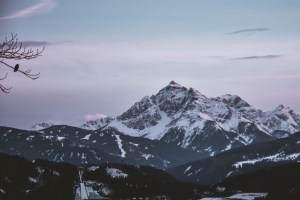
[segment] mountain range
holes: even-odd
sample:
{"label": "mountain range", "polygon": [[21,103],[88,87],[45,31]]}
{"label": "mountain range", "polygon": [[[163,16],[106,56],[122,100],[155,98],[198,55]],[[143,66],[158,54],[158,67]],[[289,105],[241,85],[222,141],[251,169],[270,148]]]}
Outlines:
{"label": "mountain range", "polygon": [[167,143],[160,141],[124,135],[118,131],[110,129],[93,131],[78,128],[64,125],[57,125],[38,131],[33,131],[23,130],[7,127],[0,127],[0,152],[9,154],[22,156],[30,160],[41,159],[45,159],[58,162],[67,162],[78,165],[93,163],[123,163],[135,165],[149,165],[164,169],[177,166],[188,162],[207,157],[207,155],[195,152],[191,150],[182,148],[176,145]]}
{"label": "mountain range", "polygon": [[211,156],[223,151],[237,147],[270,140],[287,137],[295,132],[300,130],[300,115],[295,113],[290,108],[280,105],[273,110],[265,112],[259,109],[253,107],[239,96],[227,94],[216,98],[209,98],[192,88],[188,89],[172,80],[168,85],[160,90],[156,95],[146,96],[118,117],[109,117],[87,122],[79,127],[87,130],[108,129],[114,129],[125,135],[137,137],[148,138],[152,140],[158,140],[175,144],[181,147],[203,153],[209,153]]}
{"label": "mountain range", "polygon": [[[156,95],[146,96],[136,103],[130,108],[122,114],[116,117],[110,116],[96,120],[89,121],[81,125],[80,128],[88,130],[114,130],[122,134],[131,136],[152,139],[174,144],[187,149],[191,149],[200,153],[207,154],[211,156],[229,149],[274,139],[287,137],[300,130],[300,115],[294,112],[288,107],[280,105],[273,110],[265,112],[259,109],[254,108],[247,102],[236,95],[232,95],[228,94],[214,98],[208,98],[193,88],[188,89],[172,80],[168,85],[160,90]],[[50,123],[42,122],[32,127],[33,131],[54,126]]]}
{"label": "mountain range", "polygon": [[[300,115],[295,113],[291,108],[280,105],[273,110],[266,112],[255,108],[238,96],[228,94],[214,98],[209,98],[192,88],[188,89],[172,80],[167,86],[163,88],[155,95],[144,97],[121,115],[114,117],[110,116],[96,120],[87,122],[79,127],[74,127],[66,125],[55,125],[49,122],[42,122],[35,125],[29,130],[23,130],[4,126],[0,127],[0,155],[8,154],[21,156],[37,164],[28,164],[29,168],[35,167],[37,172],[39,162],[45,163],[49,162],[38,160],[43,159],[61,163],[67,162],[76,165],[85,170],[86,177],[93,186],[101,184],[92,178],[96,174],[107,176],[107,168],[111,168],[113,172],[119,172],[115,165],[125,171],[131,168],[133,174],[141,173],[147,176],[140,166],[147,165],[162,169],[182,181],[187,181],[219,187],[227,186],[233,192],[239,188],[234,186],[241,179],[247,181],[242,184],[250,185],[255,178],[251,179],[246,173],[254,174],[258,178],[264,169],[277,169],[278,164],[285,164],[282,168],[279,165],[280,173],[284,175],[284,169],[289,169],[289,163],[295,163],[300,162]],[[29,175],[24,182],[29,188],[20,188],[22,196],[25,191],[43,184],[44,178],[36,172],[25,172]],[[3,187],[0,196],[15,195],[8,187]],[[3,174],[0,170],[4,179],[0,181],[1,185],[7,185],[7,180],[14,179]],[[124,183],[128,188],[127,180],[121,179],[117,181],[112,180],[114,184]],[[38,184],[31,184],[32,180],[38,179],[43,181]],[[291,170],[297,170],[299,166],[293,165]],[[276,185],[267,191],[276,191]],[[289,185],[283,192],[292,190]],[[292,172],[285,181],[289,183]],[[299,188],[293,181],[292,188]],[[274,170],[269,176],[276,177]],[[138,168],[133,168],[127,164],[138,166]],[[151,171],[154,169],[148,167],[144,168]],[[3,191],[10,191],[6,195]],[[261,188],[256,187],[255,191]],[[193,191],[188,188],[188,192]]]}
{"label": "mountain range", "polygon": [[[252,106],[238,96],[228,94],[214,98],[209,98],[192,88],[188,89],[172,80],[167,86],[163,88],[155,95],[144,97],[121,115],[116,117],[108,117],[86,122],[78,128],[64,125],[55,125],[45,122],[34,125],[32,129],[41,131],[29,132],[24,131],[18,137],[14,135],[14,140],[22,140],[23,145],[17,148],[27,148],[21,151],[17,151],[14,145],[20,141],[14,143],[4,142],[1,152],[17,154],[30,151],[31,146],[28,141],[33,140],[44,141],[34,143],[41,148],[40,153],[33,151],[31,160],[35,157],[57,161],[61,160],[77,164],[111,162],[126,162],[130,164],[147,164],[162,168],[174,167],[192,161],[213,156],[228,150],[253,144],[289,137],[300,130],[300,115],[295,113],[290,108],[280,105],[272,111],[265,112]],[[77,155],[75,160],[72,154]],[[56,145],[57,148],[50,148]]]}

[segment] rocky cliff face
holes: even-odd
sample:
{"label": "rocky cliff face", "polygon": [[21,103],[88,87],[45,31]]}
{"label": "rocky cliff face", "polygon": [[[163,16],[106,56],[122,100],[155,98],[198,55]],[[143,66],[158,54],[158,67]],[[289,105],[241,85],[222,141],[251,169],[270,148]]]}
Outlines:
{"label": "rocky cliff face", "polygon": [[[236,147],[283,137],[287,137],[300,129],[300,115],[296,114],[290,109],[281,105],[271,111],[265,112],[254,108],[249,104],[238,96],[229,94],[214,98],[208,98],[193,88],[188,89],[173,81],[168,85],[160,90],[156,95],[146,96],[121,115],[115,118],[111,118],[107,119],[105,128],[115,129],[124,134],[139,137],[145,137],[151,139],[160,140],[178,145],[184,148],[190,148],[199,152],[207,151],[212,155],[225,150]],[[81,126],[87,129],[92,126],[87,127]]]}

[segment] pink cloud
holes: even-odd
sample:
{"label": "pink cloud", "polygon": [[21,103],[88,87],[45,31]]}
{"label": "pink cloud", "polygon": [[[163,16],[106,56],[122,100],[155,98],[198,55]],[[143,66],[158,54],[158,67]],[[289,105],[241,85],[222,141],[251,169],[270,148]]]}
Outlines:
{"label": "pink cloud", "polygon": [[95,115],[87,114],[89,115],[85,115],[84,117],[86,121],[97,120],[97,119],[106,118],[107,116],[108,115],[100,114],[93,114]]}

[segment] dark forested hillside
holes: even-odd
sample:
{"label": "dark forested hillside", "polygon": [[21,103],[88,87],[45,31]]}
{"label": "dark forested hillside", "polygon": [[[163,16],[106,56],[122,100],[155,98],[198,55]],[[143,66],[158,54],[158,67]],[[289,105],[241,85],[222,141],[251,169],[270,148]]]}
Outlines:
{"label": "dark forested hillside", "polygon": [[233,191],[254,192],[268,192],[269,194],[265,199],[300,199],[300,163],[287,163],[289,164],[278,165],[278,166],[253,172],[235,176],[230,178],[225,179],[218,184],[214,186],[214,188],[221,187],[225,187],[227,192]]}
{"label": "dark forested hillside", "polygon": [[254,144],[225,151],[212,157],[189,163],[183,165],[172,169],[168,169],[167,171],[176,177],[181,180],[197,182],[203,184],[210,184],[212,185],[218,183],[227,177],[233,177],[233,176],[275,166],[280,164],[300,162],[300,131],[290,136],[289,137],[261,143]]}
{"label": "dark forested hillside", "polygon": [[163,170],[148,166],[144,166],[136,167],[131,165],[121,164],[113,164],[87,165],[79,167],[80,170],[78,171],[78,167],[74,165],[66,163],[58,163],[50,161],[38,159],[34,161],[30,161],[18,156],[7,155],[0,153],[0,199],[7,200],[15,199],[34,200],[52,200],[56,199],[73,200],[75,196],[75,192],[79,182],[79,171],[83,174],[82,181],[86,187],[92,189],[97,192],[102,196],[114,199],[117,198],[150,197],[165,196],[166,198],[177,199],[199,198],[207,191],[209,191],[209,186],[205,186],[194,183],[186,183],[178,180],[174,177]]}
{"label": "dark forested hillside", "polygon": [[113,129],[91,131],[74,127],[63,125],[58,125],[39,131],[31,131],[23,130],[7,127],[0,127],[0,152],[15,155],[23,156],[29,160],[33,160],[38,158],[48,160],[59,162],[66,162],[78,165],[82,165],[92,163],[124,163],[132,165],[150,165],[159,168],[165,169],[169,167],[173,167],[205,157],[205,154],[182,148],[176,145],[167,143],[160,141],[144,138],[127,136]]}
{"label": "dark forested hillside", "polygon": [[[95,181],[99,183],[104,183],[114,192],[110,196],[114,198],[147,197],[152,197],[161,195],[165,195],[173,199],[180,199],[197,198],[201,197],[201,194],[210,189],[209,187],[193,183],[185,183],[178,180],[174,177],[166,172],[165,171],[148,166],[135,167],[131,165],[119,164],[102,164],[104,165],[92,166],[86,166],[83,175],[84,180],[91,182]],[[113,176],[118,175],[115,177]]]}
{"label": "dark forested hillside", "polygon": [[73,199],[73,186],[78,174],[77,167],[73,165],[66,163],[57,163],[44,160],[36,160],[32,162],[21,157],[8,155],[0,153],[0,159],[1,163],[0,168],[0,199],[28,199],[32,200],[49,199],[58,199],[62,197],[65,199]]}

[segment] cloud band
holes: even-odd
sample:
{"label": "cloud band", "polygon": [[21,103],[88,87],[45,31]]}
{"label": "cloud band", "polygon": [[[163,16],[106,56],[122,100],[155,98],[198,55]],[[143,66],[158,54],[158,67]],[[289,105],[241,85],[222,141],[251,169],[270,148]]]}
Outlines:
{"label": "cloud band", "polygon": [[29,15],[46,9],[51,10],[56,6],[56,4],[54,0],[45,0],[40,3],[34,5],[30,7],[16,12],[6,16],[0,18],[0,20],[5,20],[17,18],[24,17]]}
{"label": "cloud band", "polygon": [[267,55],[263,56],[254,56],[244,57],[240,57],[232,59],[233,60],[240,60],[255,59],[273,59],[278,58],[283,56],[281,55]]}
{"label": "cloud band", "polygon": [[242,33],[251,33],[263,31],[268,31],[271,29],[267,28],[258,28],[254,29],[246,29],[240,30],[233,32],[227,34],[232,35]]}

